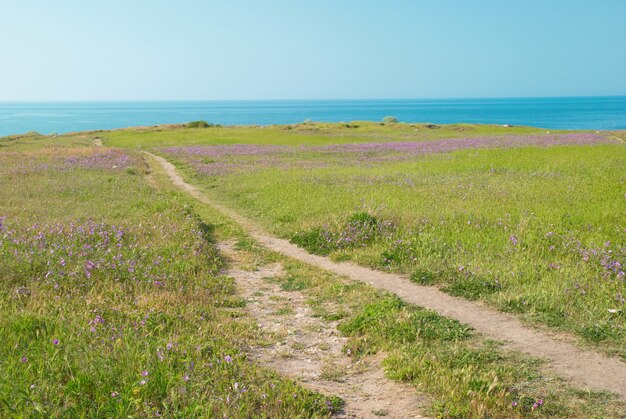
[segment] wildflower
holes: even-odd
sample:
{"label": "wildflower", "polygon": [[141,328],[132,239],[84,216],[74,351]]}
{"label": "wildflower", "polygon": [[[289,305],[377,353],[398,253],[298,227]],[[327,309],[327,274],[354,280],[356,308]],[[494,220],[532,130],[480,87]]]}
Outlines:
{"label": "wildflower", "polygon": [[511,404],[511,407],[517,407],[518,405],[519,404],[515,401],[514,400]]}
{"label": "wildflower", "polygon": [[228,355],[227,354],[224,358],[225,362],[227,363],[231,363],[232,361],[232,357]]}
{"label": "wildflower", "polygon": [[166,350],[171,350],[173,346],[174,345],[170,342],[171,343],[168,343],[166,347],[168,349]]}
{"label": "wildflower", "polygon": [[28,361],[27,357],[25,356],[24,355],[21,359],[22,364],[23,363],[27,363]]}
{"label": "wildflower", "polygon": [[59,344],[59,340],[57,339],[53,339],[52,341],[53,345],[57,345]]}
{"label": "wildflower", "polygon": [[140,374],[144,377],[145,377],[149,375],[149,372],[148,371],[144,371]]}
{"label": "wildflower", "polygon": [[189,381],[190,377],[189,378],[188,374],[186,374],[183,376],[183,380],[185,381]]}
{"label": "wildflower", "polygon": [[118,392],[114,391],[112,392],[111,392],[110,396],[113,398],[117,397],[119,395]]}
{"label": "wildflower", "polygon": [[142,380],[139,382],[139,386],[140,385],[142,386],[146,384],[146,380]]}

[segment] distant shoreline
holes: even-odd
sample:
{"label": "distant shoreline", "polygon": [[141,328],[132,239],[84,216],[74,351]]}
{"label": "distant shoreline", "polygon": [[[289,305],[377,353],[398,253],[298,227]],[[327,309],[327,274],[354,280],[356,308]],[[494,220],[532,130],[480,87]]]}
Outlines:
{"label": "distant shoreline", "polygon": [[296,124],[308,120],[315,122],[380,121],[386,116],[395,116],[400,122],[445,124],[460,123],[541,127],[547,129],[576,130],[626,130],[626,96],[594,96],[590,97],[544,98],[453,99],[311,100],[259,101],[163,101],[127,102],[0,102],[0,136],[36,131],[44,134],[117,129],[134,126],[147,126],[177,124],[200,120],[227,126],[272,125]]}

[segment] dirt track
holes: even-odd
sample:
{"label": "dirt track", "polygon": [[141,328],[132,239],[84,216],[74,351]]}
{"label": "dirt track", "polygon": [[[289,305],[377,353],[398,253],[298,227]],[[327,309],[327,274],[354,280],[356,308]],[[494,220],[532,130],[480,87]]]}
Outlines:
{"label": "dirt track", "polygon": [[424,408],[424,398],[420,397],[413,386],[393,381],[387,378],[381,365],[382,354],[357,360],[341,352],[347,340],[337,329],[338,321],[329,321],[314,315],[307,303],[307,296],[297,291],[285,291],[271,280],[284,274],[280,263],[266,265],[253,270],[247,269],[241,264],[241,256],[231,243],[219,243],[220,253],[228,259],[228,269],[222,272],[235,280],[240,294],[247,302],[246,307],[264,334],[278,338],[273,345],[250,348],[249,355],[255,361],[299,382],[306,387],[324,394],[342,397],[345,403],[342,411],[333,416],[339,418],[373,418],[383,415],[390,418],[422,418],[420,413]]}
{"label": "dirt track", "polygon": [[613,392],[626,399],[626,364],[616,358],[609,358],[596,352],[583,350],[572,344],[527,327],[512,315],[500,312],[473,302],[450,296],[433,287],[415,285],[403,276],[374,270],[346,262],[334,262],[327,258],[311,254],[285,240],[269,235],[253,223],[225,206],[211,201],[195,187],[185,182],[172,164],[162,157],[147,153],[160,164],[174,184],[187,192],[200,201],[216,208],[243,226],[254,239],[267,248],[287,256],[349,278],[367,283],[376,288],[394,293],[408,303],[433,310],[440,314],[467,324],[488,338],[505,341],[508,348],[518,350],[537,357],[547,358],[554,369],[560,376],[570,379],[577,386]]}

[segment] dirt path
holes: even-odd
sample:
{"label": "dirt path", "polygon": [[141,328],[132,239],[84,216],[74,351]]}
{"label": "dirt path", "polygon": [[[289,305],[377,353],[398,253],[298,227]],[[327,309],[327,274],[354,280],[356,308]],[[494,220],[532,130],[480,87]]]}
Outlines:
{"label": "dirt path", "polygon": [[609,358],[596,352],[581,349],[572,344],[525,326],[514,316],[459,298],[448,295],[433,287],[415,285],[403,276],[374,270],[346,262],[333,262],[327,258],[311,254],[285,240],[274,237],[264,232],[252,222],[226,207],[211,201],[195,187],[185,182],[172,164],[162,157],[147,153],[154,158],[163,168],[173,183],[200,201],[214,207],[227,215],[243,226],[253,238],[266,247],[287,256],[355,280],[365,282],[378,289],[390,291],[409,303],[433,310],[445,316],[469,325],[485,336],[494,339],[506,341],[506,347],[524,352],[537,357],[547,358],[557,373],[563,377],[570,379],[577,386],[613,392],[626,399],[626,364],[616,358]]}
{"label": "dirt path", "polygon": [[258,323],[263,332],[273,337],[278,342],[270,346],[250,348],[250,356],[253,360],[297,381],[306,387],[325,394],[340,396],[345,402],[344,410],[335,417],[346,418],[365,418],[383,416],[394,418],[420,418],[421,400],[413,387],[392,381],[386,378],[380,363],[380,357],[357,361],[341,352],[346,340],[337,329],[338,322],[326,321],[313,315],[307,304],[305,295],[296,291],[285,291],[271,280],[283,274],[282,265],[275,263],[252,271],[244,269],[237,262],[241,259],[230,243],[219,244],[220,252],[229,259],[229,268],[222,273],[234,278],[240,293],[247,301],[246,308]]}

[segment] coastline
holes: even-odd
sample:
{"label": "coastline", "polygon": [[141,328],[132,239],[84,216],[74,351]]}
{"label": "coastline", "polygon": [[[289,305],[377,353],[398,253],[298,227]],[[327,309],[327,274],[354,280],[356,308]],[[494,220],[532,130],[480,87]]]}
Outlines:
{"label": "coastline", "polygon": [[130,127],[182,124],[196,119],[227,126],[262,126],[296,124],[306,120],[334,123],[353,121],[380,122],[385,116],[394,115],[399,121],[409,123],[505,125],[540,127],[555,130],[626,130],[626,96],[602,97],[530,98],[474,99],[387,99],[365,100],[285,100],[263,101],[164,101],[142,102],[0,102],[0,137],[34,131],[44,134],[120,129]]}

